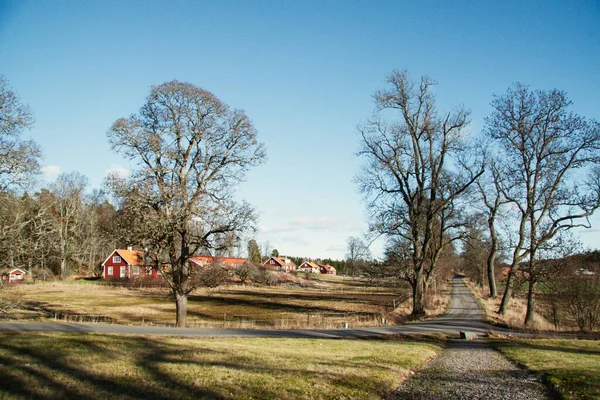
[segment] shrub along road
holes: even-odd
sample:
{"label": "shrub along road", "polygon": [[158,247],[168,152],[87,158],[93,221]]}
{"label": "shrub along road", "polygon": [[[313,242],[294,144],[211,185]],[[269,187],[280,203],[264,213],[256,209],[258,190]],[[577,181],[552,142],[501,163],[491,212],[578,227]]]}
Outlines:
{"label": "shrub along road", "polygon": [[466,331],[481,335],[485,335],[491,332],[498,334],[519,334],[508,329],[491,325],[482,321],[482,310],[470,291],[461,278],[457,276],[452,281],[451,306],[448,312],[442,317],[425,321],[386,327],[357,328],[326,330],[309,330],[239,329],[186,328],[100,324],[33,322],[0,322],[0,332],[52,332],[75,333],[122,334],[187,336],[200,337],[254,337],[277,338],[359,338],[395,334],[428,334],[435,333],[455,335],[462,331]]}

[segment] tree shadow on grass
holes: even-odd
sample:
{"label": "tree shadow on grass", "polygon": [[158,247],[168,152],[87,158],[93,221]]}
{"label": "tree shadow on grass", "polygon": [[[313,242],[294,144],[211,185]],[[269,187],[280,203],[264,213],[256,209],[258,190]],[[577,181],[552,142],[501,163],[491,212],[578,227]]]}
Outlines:
{"label": "tree shadow on grass", "polygon": [[[239,352],[234,348],[223,350],[215,350],[208,348],[197,341],[177,343],[179,339],[165,338],[158,339],[138,336],[22,335],[1,335],[0,340],[0,397],[16,397],[50,399],[99,398],[124,399],[148,398],[155,399],[176,399],[180,398],[219,399],[249,396],[263,398],[307,397],[290,384],[280,386],[276,383],[296,379],[312,382],[316,385],[332,385],[335,393],[349,392],[362,393],[368,397],[383,395],[382,388],[392,385],[389,378],[382,378],[379,372],[387,369],[376,366],[368,367],[378,369],[367,377],[361,372],[360,363],[355,363],[348,372],[344,360],[329,362],[332,368],[346,368],[340,371],[315,371],[310,368],[298,368],[296,364],[285,364],[276,355],[263,360],[263,351],[268,354],[269,349],[261,349]],[[226,375],[240,373],[246,374],[247,383],[241,382],[247,387],[240,387],[236,378],[223,382],[219,380],[224,370]],[[253,383],[255,379],[273,382],[265,387]],[[207,370],[211,371],[208,380],[199,374]],[[313,396],[321,397],[319,392]]]}
{"label": "tree shadow on grass", "polygon": [[[65,336],[68,345],[46,348],[31,346],[25,341],[14,345],[2,339],[2,350],[0,354],[0,394],[18,397],[52,399],[108,398],[135,399],[139,398],[156,399],[188,398],[209,399],[224,399],[225,397],[208,389],[197,387],[184,382],[175,376],[165,373],[148,362],[140,363],[142,369],[141,373],[150,375],[152,380],[143,380],[132,377],[128,380],[126,371],[121,375],[95,371],[84,359],[74,360],[73,353],[81,352],[103,356],[109,361],[118,361],[118,356],[109,347],[99,346],[88,340],[75,340]],[[145,358],[151,360],[156,356],[160,358],[167,349],[143,338],[115,337],[115,339],[129,342],[133,346],[142,344],[146,346],[143,352]],[[114,369],[120,368],[117,362]]]}

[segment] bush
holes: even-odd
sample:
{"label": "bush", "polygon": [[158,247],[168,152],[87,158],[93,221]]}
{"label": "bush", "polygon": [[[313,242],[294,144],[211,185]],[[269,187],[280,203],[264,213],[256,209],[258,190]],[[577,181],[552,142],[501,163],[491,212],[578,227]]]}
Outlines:
{"label": "bush", "polygon": [[253,282],[265,285],[272,286],[277,283],[277,279],[276,274],[264,267],[261,267],[256,269],[251,278]]}

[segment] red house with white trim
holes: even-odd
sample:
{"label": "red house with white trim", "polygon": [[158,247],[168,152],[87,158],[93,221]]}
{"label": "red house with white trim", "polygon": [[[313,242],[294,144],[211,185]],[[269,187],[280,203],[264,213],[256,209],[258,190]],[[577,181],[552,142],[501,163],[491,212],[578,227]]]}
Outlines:
{"label": "red house with white trim", "polygon": [[4,281],[13,282],[21,282],[25,281],[27,272],[23,270],[18,268],[15,268],[7,272],[0,274],[0,279]]}
{"label": "red house with white trim", "polygon": [[264,267],[276,271],[280,271],[287,272],[296,270],[296,266],[294,262],[287,258],[283,258],[271,256],[263,265]]}
{"label": "red house with white trim", "polygon": [[140,278],[145,279],[155,279],[161,277],[161,273],[156,267],[146,263],[144,251],[138,250],[132,250],[132,248],[125,249],[115,249],[107,259],[102,264],[103,271],[101,276],[107,280],[130,279]]}

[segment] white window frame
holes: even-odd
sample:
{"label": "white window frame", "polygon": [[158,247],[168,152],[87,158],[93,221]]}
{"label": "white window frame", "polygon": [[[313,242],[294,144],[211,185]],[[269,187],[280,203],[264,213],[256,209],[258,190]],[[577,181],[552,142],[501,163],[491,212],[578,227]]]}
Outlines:
{"label": "white window frame", "polygon": [[153,268],[151,266],[147,266],[146,269],[146,276],[152,276],[152,272]]}
{"label": "white window frame", "polygon": [[117,255],[114,255],[112,259],[113,263],[120,263],[121,261],[121,257]]}
{"label": "white window frame", "polygon": [[108,266],[107,269],[107,275],[111,275],[112,277],[113,273],[113,268],[112,266]]}

